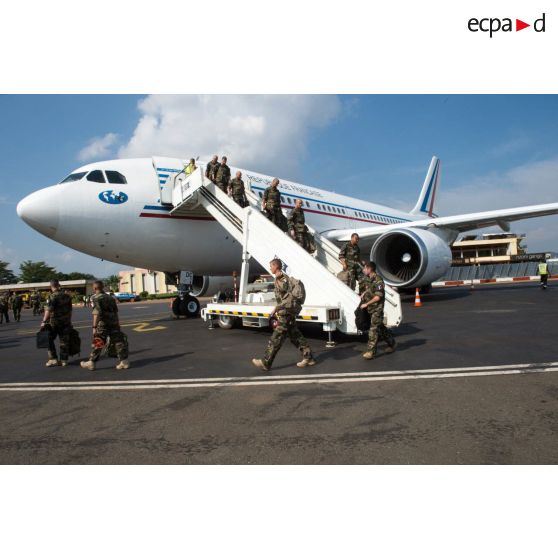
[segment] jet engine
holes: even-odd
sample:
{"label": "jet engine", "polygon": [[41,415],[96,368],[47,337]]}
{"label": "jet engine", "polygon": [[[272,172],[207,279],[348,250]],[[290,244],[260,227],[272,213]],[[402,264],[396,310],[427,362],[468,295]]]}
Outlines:
{"label": "jet engine", "polygon": [[[218,292],[233,288],[233,279],[231,275],[223,276],[208,276],[194,275],[192,283],[192,287],[191,294],[196,297],[209,296],[213,296]],[[237,285],[239,285],[240,275],[237,279]]]}
{"label": "jet engine", "polygon": [[389,285],[401,288],[411,288],[427,286],[445,274],[450,267],[452,258],[451,251],[446,240],[429,230],[419,229],[397,229],[386,233],[379,237],[371,249],[370,258],[376,263],[378,271]]}

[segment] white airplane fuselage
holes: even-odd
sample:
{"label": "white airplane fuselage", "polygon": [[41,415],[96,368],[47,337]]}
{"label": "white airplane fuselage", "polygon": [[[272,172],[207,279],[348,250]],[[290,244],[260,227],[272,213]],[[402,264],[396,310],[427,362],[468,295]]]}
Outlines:
{"label": "white airplane fuselage", "polygon": [[[184,160],[166,158],[155,166],[152,158],[106,161],[86,165],[72,172],[77,173],[94,170],[117,171],[126,177],[126,184],[116,184],[93,182],[85,178],[44,188],[26,197],[18,206],[18,214],[31,226],[46,236],[66,246],[101,259],[132,266],[163,271],[190,270],[199,275],[226,275],[240,268],[241,248],[216,221],[203,210],[195,212],[190,216],[170,216],[172,206],[161,204],[161,189],[171,171],[183,170]],[[394,209],[281,179],[282,209],[287,210],[294,207],[294,198],[303,198],[306,221],[318,232],[340,229],[355,228],[410,222],[418,217]],[[238,168],[231,167],[232,175],[239,169],[246,184],[257,196],[269,185],[273,177]],[[100,194],[109,191],[126,194],[127,200],[121,203],[108,203],[100,199]]]}

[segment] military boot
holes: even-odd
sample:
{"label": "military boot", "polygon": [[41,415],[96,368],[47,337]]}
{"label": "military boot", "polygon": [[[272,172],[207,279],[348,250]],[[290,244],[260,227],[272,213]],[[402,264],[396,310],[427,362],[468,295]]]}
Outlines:
{"label": "military boot", "polygon": [[118,363],[116,367],[117,370],[121,370],[128,369],[130,368],[130,364],[128,360],[126,359],[124,359]]}
{"label": "military boot", "polygon": [[266,365],[264,361],[261,359],[252,359],[252,364],[256,367],[263,371],[267,371],[266,372],[270,370],[270,367]]}
{"label": "military boot", "polygon": [[375,355],[372,351],[368,351],[364,353],[363,352],[362,357],[367,360],[372,360],[375,356]]}
{"label": "military boot", "polygon": [[297,363],[296,366],[300,368],[303,368],[308,366],[312,366],[316,364],[316,362],[313,357],[308,357],[310,358],[303,358],[303,360]]}
{"label": "military boot", "polygon": [[393,344],[389,346],[385,349],[385,353],[389,354],[394,352],[396,348],[396,344],[394,341]]}
{"label": "military boot", "polygon": [[61,362],[56,359],[50,359],[46,362],[45,366],[48,367],[60,366]]}
{"label": "military boot", "polygon": [[94,371],[96,370],[96,366],[95,362],[94,362],[90,360],[86,361],[82,361],[80,362],[80,366],[85,369],[92,371]]}
{"label": "military boot", "polygon": [[61,366],[64,367],[68,366],[68,361],[66,360],[62,360],[61,362]]}

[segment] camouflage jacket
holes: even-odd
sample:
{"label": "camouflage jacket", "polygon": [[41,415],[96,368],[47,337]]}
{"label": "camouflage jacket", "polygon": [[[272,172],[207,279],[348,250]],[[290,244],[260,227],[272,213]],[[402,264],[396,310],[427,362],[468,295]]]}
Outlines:
{"label": "camouflage jacket", "polygon": [[206,166],[206,177],[213,181],[215,181],[215,175],[220,165],[219,162],[209,162]]}
{"label": "camouflage jacket", "polygon": [[272,188],[270,185],[264,192],[263,196],[263,200],[266,209],[271,210],[276,208],[280,208],[281,201],[280,196],[280,191],[276,188]]}
{"label": "camouflage jacket", "polygon": [[48,299],[47,306],[50,316],[50,324],[53,326],[66,326],[71,324],[72,310],[72,300],[69,294],[62,290],[58,290],[51,293]]}
{"label": "camouflage jacket", "polygon": [[361,254],[360,249],[358,245],[354,245],[350,242],[346,242],[342,248],[339,254],[339,260],[346,260],[347,266],[350,268],[354,268],[360,266],[361,262]]}
{"label": "camouflage jacket", "polygon": [[12,297],[11,304],[13,310],[18,309],[23,307],[23,299],[20,295],[16,295]]}
{"label": "camouflage jacket", "polygon": [[230,180],[231,174],[230,168],[225,164],[220,164],[216,171],[215,176],[215,182],[221,184],[228,184]]}
{"label": "camouflage jacket", "polygon": [[276,309],[277,313],[287,313],[292,306],[291,295],[291,285],[289,278],[286,274],[282,273],[279,277],[276,277],[274,287],[275,287]]}
{"label": "camouflage jacket", "polygon": [[234,198],[245,198],[245,188],[243,180],[235,178],[230,181],[231,193]]}
{"label": "camouflage jacket", "polygon": [[98,315],[98,321],[97,323],[98,327],[110,329],[119,327],[119,323],[117,303],[112,296],[104,292],[92,295],[91,300],[93,307],[93,315]]}
{"label": "camouflage jacket", "polygon": [[362,283],[366,285],[362,299],[364,303],[369,301],[376,296],[380,296],[380,300],[376,303],[370,305],[367,307],[369,314],[384,308],[385,292],[385,287],[384,280],[377,274],[373,277],[366,277],[366,280]]}
{"label": "camouflage jacket", "polygon": [[8,297],[4,296],[2,297],[0,297],[0,310],[4,312],[8,309]]}
{"label": "camouflage jacket", "polygon": [[288,227],[289,231],[293,230],[296,232],[305,232],[305,221],[304,210],[301,208],[293,208],[289,214],[288,221]]}

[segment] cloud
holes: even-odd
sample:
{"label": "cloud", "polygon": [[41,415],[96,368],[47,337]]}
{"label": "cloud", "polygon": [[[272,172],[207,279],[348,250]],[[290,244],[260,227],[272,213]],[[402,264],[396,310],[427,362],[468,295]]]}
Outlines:
{"label": "cloud", "polygon": [[7,261],[11,261],[11,260],[15,253],[13,249],[5,245],[3,241],[0,241],[0,260]]}
{"label": "cloud", "polygon": [[333,122],[342,109],[339,97],[326,95],[150,95],[140,101],[138,106],[141,116],[131,138],[118,152],[119,157],[137,157],[157,155],[185,158],[199,156],[205,160],[216,154],[227,155],[232,166],[246,166],[258,171],[287,176],[296,171],[304,156],[312,131],[326,126]]}
{"label": "cloud", "polygon": [[118,140],[118,134],[110,132],[101,137],[92,138],[87,145],[78,152],[78,160],[85,162],[90,160],[106,158],[110,153],[112,147],[114,147]]}
{"label": "cloud", "polygon": [[[448,215],[514,207],[558,202],[558,157],[517,166],[502,172],[479,176],[456,187],[446,190],[442,184],[437,211],[441,215]],[[532,219],[511,223],[512,231],[527,234],[526,242],[530,251],[558,251],[558,215],[541,218]]]}

